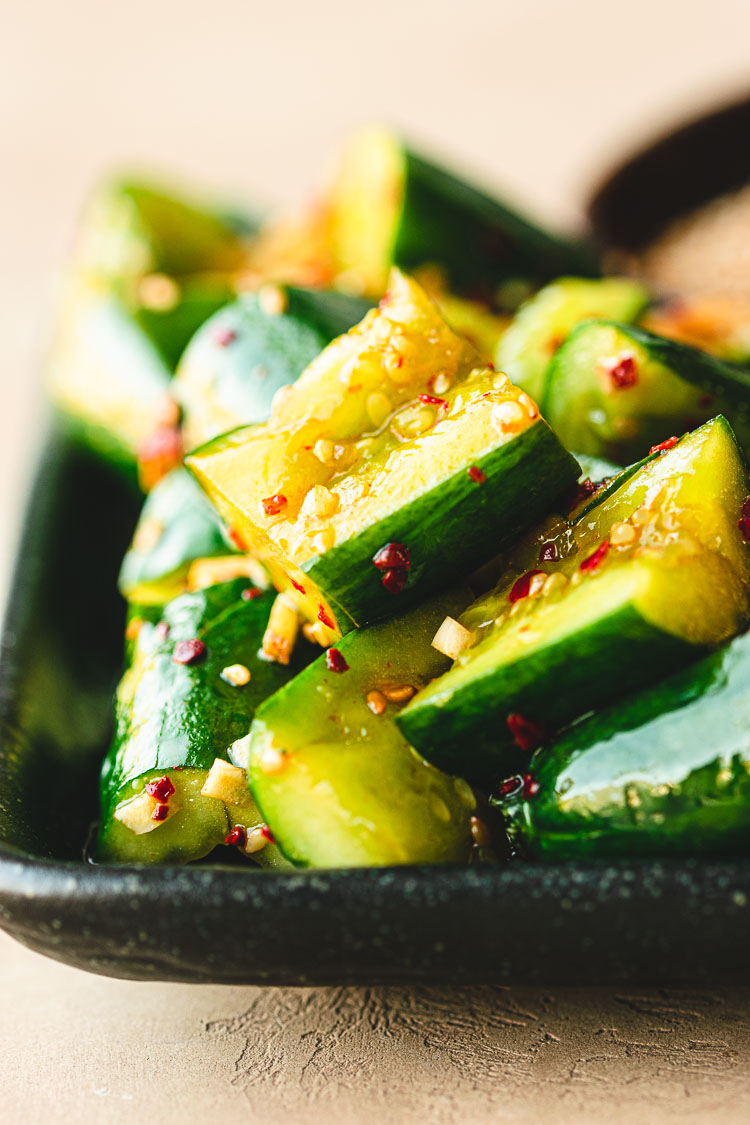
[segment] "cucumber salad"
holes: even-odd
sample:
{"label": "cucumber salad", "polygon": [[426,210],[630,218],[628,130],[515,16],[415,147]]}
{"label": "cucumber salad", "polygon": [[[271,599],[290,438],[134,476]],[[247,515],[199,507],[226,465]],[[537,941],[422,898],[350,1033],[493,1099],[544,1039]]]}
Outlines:
{"label": "cucumber salad", "polygon": [[590,246],[546,232],[511,208],[427,160],[391,130],[366,129],[353,137],[315,201],[272,219],[140,181],[117,179],[101,185],[86,208],[64,287],[48,366],[63,423],[144,493],[141,515],[120,573],[119,590],[127,605],[123,669],[114,704],[114,734],[102,771],[95,860],[136,864],[232,861],[249,870],[742,853],[750,843],[750,504],[745,452],[750,448],[750,311],[739,302],[654,291],[636,277],[609,277]]}

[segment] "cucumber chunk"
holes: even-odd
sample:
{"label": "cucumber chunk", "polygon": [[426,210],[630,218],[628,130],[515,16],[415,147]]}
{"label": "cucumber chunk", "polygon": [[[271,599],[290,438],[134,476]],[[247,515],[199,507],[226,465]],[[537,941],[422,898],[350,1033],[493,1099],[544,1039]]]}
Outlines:
{"label": "cucumber chunk", "polygon": [[743,854],[750,848],[750,637],[743,635],[712,655],[578,724],[530,763],[531,780],[506,783],[507,798],[498,801],[512,840],[523,855],[551,860],[645,856]]}
{"label": "cucumber chunk", "polygon": [[[323,644],[353,628],[390,615],[467,573],[531,524],[577,476],[577,463],[563,449],[529,397],[520,394],[505,377],[486,368],[474,348],[450,329],[417,284],[395,271],[387,298],[349,333],[330,344],[275,406],[269,423],[232,432],[197,450],[186,462],[228,523],[268,568],[277,587],[289,590],[306,619],[327,629]],[[392,570],[378,553],[390,543],[407,549],[401,566]]]}
{"label": "cucumber chunk", "polygon": [[255,717],[247,743],[251,790],[282,852],[297,866],[336,867],[467,861],[472,849],[471,820],[477,802],[467,784],[433,769],[411,749],[392,721],[408,694],[444,669],[448,662],[429,645],[436,628],[446,614],[457,613],[469,593],[460,592],[438,598],[393,621],[350,634],[262,705]]}
{"label": "cucumber chunk", "polygon": [[556,280],[543,288],[522,305],[499,342],[494,363],[519,386],[538,400],[543,396],[546,372],[555,353],[564,342],[577,323],[596,317],[604,317],[627,322],[637,318],[649,301],[649,291],[640,283],[629,279],[609,278],[598,280],[569,277]]}
{"label": "cucumber chunk", "polygon": [[264,422],[269,417],[274,393],[294,381],[331,340],[345,332],[366,315],[371,303],[334,292],[273,285],[233,302],[206,323],[191,342],[178,369],[172,391],[183,408],[183,433],[189,450],[241,424]]}
{"label": "cucumber chunk", "polygon": [[[299,644],[288,667],[262,660],[259,652],[274,594],[270,593],[245,601],[241,594],[250,585],[246,579],[237,579],[178,597],[164,608],[161,622],[143,620],[130,648],[130,662],[116,693],[116,733],[103,769],[101,785],[101,824],[98,840],[98,856],[108,862],[183,863],[202,857],[222,842],[236,823],[249,830],[263,822],[243,781],[241,800],[228,802],[200,793],[215,759],[228,760],[231,744],[246,734],[257,705],[293,677],[314,655],[311,645]],[[169,802],[176,812],[151,826],[147,784],[165,776],[176,792]],[[206,648],[186,663],[178,644],[199,641]],[[240,665],[251,674],[246,684],[234,684],[227,679],[227,670]],[[257,854],[260,862],[271,862],[274,853],[265,848]],[[146,831],[133,817],[144,809]]]}
{"label": "cucumber chunk", "polygon": [[541,408],[563,443],[584,453],[601,456],[624,464],[643,456],[650,447],[721,412],[728,417],[744,449],[750,448],[750,372],[684,344],[664,338],[637,327],[608,321],[592,321],[579,325],[557,352],[548,371]]}
{"label": "cucumber chunk", "polygon": [[740,528],[747,491],[746,465],[728,423],[719,417],[612,483],[605,496],[585,506],[577,520],[549,540],[549,549],[530,572],[503,576],[498,586],[475,602],[459,619],[473,641],[460,653],[453,668],[422,691],[397,717],[397,724],[411,743],[440,768],[485,781],[517,767],[518,758],[572,719],[664,674],[734,635],[747,621],[750,574],[749,552]]}

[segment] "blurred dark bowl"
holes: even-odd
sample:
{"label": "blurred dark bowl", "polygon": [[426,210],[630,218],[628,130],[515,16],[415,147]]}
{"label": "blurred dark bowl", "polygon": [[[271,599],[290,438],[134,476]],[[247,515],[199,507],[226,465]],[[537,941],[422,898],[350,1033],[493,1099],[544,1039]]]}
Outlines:
{"label": "blurred dark bowl", "polygon": [[643,250],[673,221],[717,197],[750,184],[750,94],[675,127],[641,149],[606,175],[588,203],[587,214],[595,238],[601,249],[630,254]]}

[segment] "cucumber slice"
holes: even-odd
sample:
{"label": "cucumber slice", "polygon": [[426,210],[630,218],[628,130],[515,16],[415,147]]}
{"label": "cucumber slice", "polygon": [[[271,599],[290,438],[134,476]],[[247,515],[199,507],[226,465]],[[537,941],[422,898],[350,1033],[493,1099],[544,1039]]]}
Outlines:
{"label": "cucumber slice", "polygon": [[371,303],[337,293],[275,285],[266,287],[258,294],[245,296],[228,306],[206,323],[191,342],[179,367],[172,390],[183,409],[183,431],[187,448],[193,448],[241,424],[264,422],[270,416],[273,397],[279,389],[293,382],[333,338],[345,332],[364,317]]}
{"label": "cucumber slice", "polygon": [[392,265],[410,271],[427,263],[441,266],[450,289],[456,292],[496,296],[500,286],[525,292],[560,273],[597,273],[596,263],[586,249],[544,231],[502,203],[416,154],[402,139],[389,130],[374,128],[358,132],[345,149],[328,201],[334,256],[344,280],[358,285],[362,291],[378,296],[383,292]]}
{"label": "cucumber slice", "polygon": [[744,449],[750,448],[750,372],[689,346],[655,335],[641,328],[608,321],[590,321],[577,327],[554,357],[547,376],[542,405],[545,416],[567,446],[625,464],[643,455],[650,447],[720,412],[728,417]]}
{"label": "cucumber slice", "polygon": [[[289,667],[260,659],[259,652],[274,594],[268,593],[247,601],[241,595],[250,583],[245,579],[237,579],[176,598],[163,609],[162,622],[170,629],[164,637],[162,624],[144,620],[130,648],[131,661],[119,686],[116,699],[116,728],[113,743],[103,769],[101,787],[101,821],[97,852],[104,861],[129,863],[188,862],[206,855],[223,841],[234,824],[250,829],[262,822],[243,781],[241,799],[228,803],[200,792],[215,759],[228,760],[230,744],[246,734],[257,705],[293,677],[313,656],[312,645],[298,644]],[[150,812],[146,784],[165,776],[176,791],[170,805],[178,810],[148,831],[131,829],[135,799]],[[176,663],[179,642],[200,640],[206,649],[194,663]],[[234,686],[221,673],[239,664],[250,672],[249,683]],[[262,863],[272,860],[273,853],[264,848],[257,856]]]}
{"label": "cucumber slice", "polygon": [[739,527],[747,491],[746,466],[727,421],[718,417],[630,474],[549,543],[555,548],[527,574],[515,575],[475,602],[459,619],[475,642],[460,653],[452,670],[422,691],[396,719],[409,741],[440,768],[485,781],[515,767],[520,753],[533,747],[565,723],[644,684],[735,634],[747,620],[750,576],[748,549]]}
{"label": "cucumber slice", "polygon": [[477,803],[467,783],[447,776],[425,763],[409,746],[392,721],[401,703],[386,696],[406,696],[445,668],[448,662],[429,645],[435,630],[446,613],[456,613],[468,594],[461,591],[423,605],[402,618],[350,634],[259,708],[248,739],[249,773],[252,792],[283,854],[296,865],[311,867],[338,867],[467,861],[472,847],[470,818]]}
{"label": "cucumber slice", "polygon": [[583,721],[531,762],[531,779],[505,783],[506,798],[498,801],[514,844],[524,855],[551,860],[677,855],[690,856],[745,853],[750,845],[750,754],[747,743],[750,726],[750,637],[743,635],[720,650],[663,681]]}
{"label": "cucumber slice", "polygon": [[649,293],[645,286],[633,280],[618,278],[595,280],[570,277],[558,279],[543,288],[522,305],[499,342],[494,363],[519,386],[537,399],[543,396],[545,384],[545,376],[554,355],[576,324],[594,317],[605,317],[627,322],[636,319],[648,303]]}
{"label": "cucumber slice", "polygon": [[[266,425],[233,432],[197,450],[186,462],[231,527],[269,569],[275,585],[290,592],[306,619],[327,629],[323,644],[353,628],[393,614],[474,568],[532,523],[577,476],[578,466],[542,419],[532,400],[516,391],[506,378],[484,367],[480,355],[444,323],[436,308],[416,283],[395,271],[387,299],[351,332],[332,343],[293,385]],[[409,548],[403,564],[392,569],[377,553],[391,542]]]}

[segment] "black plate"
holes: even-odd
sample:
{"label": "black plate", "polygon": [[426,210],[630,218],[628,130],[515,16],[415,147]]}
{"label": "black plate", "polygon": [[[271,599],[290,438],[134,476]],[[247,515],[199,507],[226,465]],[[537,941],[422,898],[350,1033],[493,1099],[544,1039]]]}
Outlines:
{"label": "black plate", "polygon": [[51,440],[32,495],[2,647],[0,685],[0,923],[11,934],[33,949],[78,967],[113,976],[199,982],[301,984],[416,982],[606,983],[620,981],[673,985],[749,982],[750,863],[682,863],[359,870],[281,875],[253,873],[238,867],[146,868],[96,867],[79,858],[96,802],[96,774],[109,732],[110,697],[120,663],[123,607],[114,591],[117,568],[137,516],[137,498],[124,481],[59,431]]}

